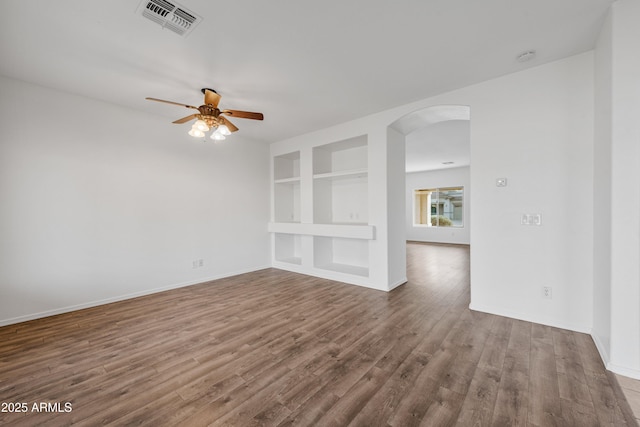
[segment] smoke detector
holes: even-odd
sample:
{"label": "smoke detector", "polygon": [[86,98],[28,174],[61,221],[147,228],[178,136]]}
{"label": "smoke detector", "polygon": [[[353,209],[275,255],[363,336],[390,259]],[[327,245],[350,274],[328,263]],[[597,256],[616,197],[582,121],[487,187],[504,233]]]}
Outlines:
{"label": "smoke detector", "polygon": [[533,59],[536,55],[536,51],[534,50],[530,50],[519,54],[515,59],[519,62],[526,62]]}
{"label": "smoke detector", "polygon": [[136,13],[158,24],[162,27],[170,30],[181,36],[186,37],[201,22],[203,18],[182,6],[174,2],[170,2],[166,0],[142,0],[138,6]]}

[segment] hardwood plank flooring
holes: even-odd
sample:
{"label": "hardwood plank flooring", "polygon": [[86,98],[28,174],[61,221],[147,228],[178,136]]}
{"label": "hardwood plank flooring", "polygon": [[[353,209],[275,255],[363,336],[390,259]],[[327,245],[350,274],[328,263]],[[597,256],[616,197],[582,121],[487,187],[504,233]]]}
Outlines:
{"label": "hardwood plank flooring", "polygon": [[[615,392],[590,336],[469,310],[469,249],[463,246],[408,243],[408,283],[388,293],[273,269],[268,269],[134,299],[0,328],[0,402],[6,404],[27,403],[26,413],[0,412],[0,425],[25,426],[41,425],[258,426],[562,426],[635,425],[620,394]],[[62,403],[52,411],[33,411],[33,403]],[[64,403],[69,402],[73,410],[64,413]]]}

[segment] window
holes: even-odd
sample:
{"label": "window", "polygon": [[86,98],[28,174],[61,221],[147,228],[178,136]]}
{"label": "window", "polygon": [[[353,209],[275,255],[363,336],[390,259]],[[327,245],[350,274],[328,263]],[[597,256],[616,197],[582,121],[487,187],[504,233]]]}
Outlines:
{"label": "window", "polygon": [[463,227],[463,203],[464,187],[450,187],[448,188],[418,189],[414,191],[414,226],[439,227]]}

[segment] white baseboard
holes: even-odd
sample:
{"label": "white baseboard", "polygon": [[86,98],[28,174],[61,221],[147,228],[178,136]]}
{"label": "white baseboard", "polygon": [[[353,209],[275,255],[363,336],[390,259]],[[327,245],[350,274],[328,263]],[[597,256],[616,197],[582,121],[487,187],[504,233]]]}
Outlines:
{"label": "white baseboard", "polygon": [[308,276],[321,278],[373,289],[386,291],[383,289],[377,287],[371,283],[369,278],[364,276],[360,276],[323,269],[317,268],[310,268],[295,264],[273,260],[271,267],[279,269],[289,271]]}
{"label": "white baseboard", "polygon": [[406,278],[404,278],[392,284],[391,283],[388,290],[390,291],[403,284],[407,283],[408,279]]}
{"label": "white baseboard", "polygon": [[317,277],[321,278],[359,286],[381,291],[388,292],[401,285],[407,282],[406,277],[385,287],[380,287],[372,283],[368,277],[360,277],[353,275],[316,268],[310,269],[306,267],[295,264],[274,260],[271,267],[283,270],[297,273],[313,277]]}
{"label": "white baseboard", "polygon": [[607,370],[626,377],[640,380],[640,370],[625,367],[611,363],[609,353],[607,348],[601,341],[597,335],[592,334],[593,340]]}
{"label": "white baseboard", "polygon": [[591,335],[591,326],[586,325],[582,325],[564,322],[556,319],[545,318],[534,316],[530,316],[524,313],[507,310],[500,308],[485,306],[471,303],[468,309],[516,319],[544,325],[573,331]]}
{"label": "white baseboard", "polygon": [[608,370],[608,367],[610,359],[608,349],[602,342],[597,335],[596,335],[592,333],[591,335],[595,345],[605,366],[606,366]]}
{"label": "white baseboard", "polygon": [[145,290],[128,294],[116,296],[104,299],[68,306],[6,319],[0,319],[0,327],[37,319],[75,311],[98,306],[157,293],[224,278],[247,273],[272,267],[269,264],[264,266],[242,270],[194,280],[152,289]]}
{"label": "white baseboard", "polygon": [[610,363],[606,363],[606,368],[611,371],[622,376],[638,380],[640,380],[640,370],[627,368]]}

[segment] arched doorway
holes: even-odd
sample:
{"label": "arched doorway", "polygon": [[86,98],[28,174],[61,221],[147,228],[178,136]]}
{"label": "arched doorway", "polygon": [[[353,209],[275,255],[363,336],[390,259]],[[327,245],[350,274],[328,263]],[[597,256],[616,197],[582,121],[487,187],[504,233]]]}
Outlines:
{"label": "arched doorway", "polygon": [[403,204],[396,199],[397,208],[404,216],[404,234],[409,242],[441,243],[470,245],[470,226],[469,222],[470,206],[470,107],[465,105],[437,105],[418,110],[401,117],[388,126],[396,136],[395,140],[405,142],[405,171],[404,189],[397,188],[404,193]]}

